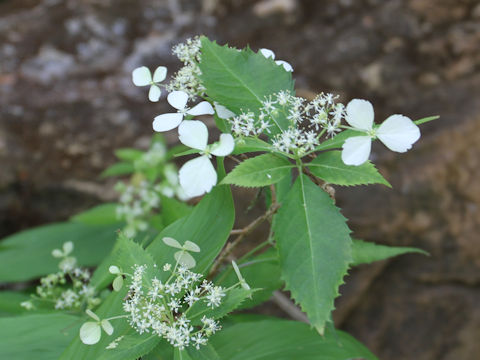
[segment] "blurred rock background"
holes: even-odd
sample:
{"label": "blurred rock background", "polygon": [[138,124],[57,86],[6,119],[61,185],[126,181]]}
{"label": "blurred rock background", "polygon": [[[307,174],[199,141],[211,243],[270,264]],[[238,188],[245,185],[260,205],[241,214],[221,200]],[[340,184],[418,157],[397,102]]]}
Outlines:
{"label": "blurred rock background", "polygon": [[337,92],[345,103],[355,96],[373,101],[378,121],[393,113],[401,113],[415,119],[439,113],[442,119],[422,126],[422,138],[411,152],[401,155],[386,151],[381,145],[374,147],[373,156],[381,171],[393,186],[393,190],[375,186],[337,189],[337,200],[357,237],[385,244],[419,246],[430,252],[432,257],[410,255],[352,270],[335,313],[336,324],[362,341],[382,359],[476,359],[480,351],[480,215],[480,3],[476,0],[269,0],[258,1],[238,0],[137,0],[0,0],[0,235],[4,236],[21,229],[68,218],[73,213],[115,196],[111,189],[112,183],[99,179],[97,174],[114,161],[113,150],[121,146],[146,147],[152,134],[151,123],[154,116],[169,109],[164,101],[154,104],[147,102],[145,91],[131,84],[130,71],[139,65],[166,65],[171,75],[180,65],[171,54],[171,46],[197,34],[205,34],[219,42],[242,47],[248,44],[254,49],[267,46],[294,66],[297,90],[304,95],[325,91]]}

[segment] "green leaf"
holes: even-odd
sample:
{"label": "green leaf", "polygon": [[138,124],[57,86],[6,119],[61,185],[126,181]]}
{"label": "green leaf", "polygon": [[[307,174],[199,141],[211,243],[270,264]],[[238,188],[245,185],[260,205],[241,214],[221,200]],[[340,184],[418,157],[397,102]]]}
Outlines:
{"label": "green leaf", "polygon": [[211,345],[212,344],[207,343],[206,345],[202,345],[198,350],[192,346],[188,347],[187,351],[189,355],[192,360],[221,360],[221,359],[215,350]]}
{"label": "green leaf", "polygon": [[96,359],[101,360],[116,360],[125,359],[123,360],[135,359],[151,351],[161,340],[157,334],[146,333],[139,335],[141,334],[135,333],[128,334],[123,337],[116,348],[112,349],[105,349],[101,355]]}
{"label": "green leaf", "polygon": [[144,152],[140,150],[132,148],[126,148],[122,149],[119,149],[115,151],[115,153],[116,157],[123,161],[132,162],[141,158],[144,154]]}
{"label": "green leaf", "polygon": [[58,271],[59,260],[51,255],[52,250],[56,248],[61,249],[64,242],[71,241],[75,244],[73,254],[81,266],[96,266],[111,251],[116,238],[116,231],[119,226],[118,224],[108,225],[87,225],[79,223],[58,223],[39,227],[17,233],[2,240],[3,248],[0,252],[0,281],[9,282],[24,281]]}
{"label": "green leaf", "polygon": [[334,308],[334,300],[338,295],[338,287],[343,283],[343,279],[351,262],[351,241],[345,219],[334,205],[329,195],[303,175],[300,175],[291,189],[277,215],[274,225],[275,236],[279,252],[282,271],[282,277],[286,282],[286,288],[290,290],[293,298],[300,303],[302,310],[306,312],[313,326],[321,333],[330,317],[330,313]]}
{"label": "green leaf", "polygon": [[20,305],[22,301],[27,301],[31,299],[30,295],[26,293],[21,292],[1,290],[0,293],[0,316],[19,314],[24,313],[28,311]]}
{"label": "green leaf", "polygon": [[72,339],[78,335],[80,324],[78,317],[58,313],[53,314],[31,314],[12,317],[0,318],[0,359],[29,360],[45,360],[58,359],[61,353]]}
{"label": "green leaf", "polygon": [[361,264],[369,263],[386,259],[392,257],[404,254],[411,253],[417,253],[429,256],[429,254],[425,251],[417,248],[409,247],[394,247],[367,242],[360,240],[353,240],[352,247],[352,256],[353,260],[351,265],[355,266]]}
{"label": "green leaf", "polygon": [[368,161],[359,166],[350,166],[345,164],[342,160],[341,155],[341,151],[329,151],[318,154],[316,158],[311,162],[306,164],[314,175],[329,183],[334,184],[348,186],[354,185],[371,184],[379,183],[391,187],[389,183],[378,171],[372,163]]}
{"label": "green leaf", "polygon": [[441,117],[437,115],[438,116],[433,116],[427,117],[420,119],[414,121],[414,122],[416,125],[420,125],[424,123],[439,119]]}
{"label": "green leaf", "polygon": [[201,318],[204,316],[215,319],[221,318],[238,308],[244,300],[252,294],[253,290],[246,290],[242,288],[236,288],[230,290],[223,298],[220,306],[212,309],[208,306],[206,302],[202,300],[198,301],[189,308],[188,312],[188,316],[191,320],[193,325],[201,325]]}
{"label": "green leaf", "polygon": [[[200,77],[209,97],[218,102],[237,114],[249,110],[257,114],[266,96],[273,94],[282,90],[294,93],[294,85],[291,73],[284,70],[282,66],[276,65],[272,59],[268,59],[259,53],[255,53],[249,48],[241,51],[227,46],[221,46],[202,36],[202,59],[199,66],[202,73]],[[284,129],[289,125],[285,118],[283,123],[277,122],[271,129],[273,133],[278,133],[280,129]]]}
{"label": "green leaf", "polygon": [[181,219],[166,227],[154,241],[147,248],[154,258],[159,267],[166,263],[170,263],[174,262],[174,254],[177,250],[167,246],[162,241],[163,237],[171,237],[182,243],[189,240],[197,244],[200,248],[201,252],[193,255],[198,265],[192,270],[199,273],[205,273],[224,245],[228,238],[234,222],[234,209],[232,196],[228,186],[216,186],[211,192],[204,196],[202,200],[196,205],[190,215]]}
{"label": "green leaf", "polygon": [[341,132],[334,137],[323,142],[316,147],[314,151],[316,152],[319,151],[334,149],[341,148],[348,137],[359,136],[365,135],[365,133],[348,129],[350,130],[345,130]]}
{"label": "green leaf", "polygon": [[190,356],[187,350],[181,350],[178,348],[174,348],[174,356],[173,360],[193,360]]}
{"label": "green leaf", "polygon": [[118,162],[110,166],[105,170],[101,173],[100,177],[103,178],[114,176],[117,176],[129,174],[133,173],[135,170],[133,163],[122,162]]}
{"label": "green leaf", "polygon": [[169,198],[161,195],[162,217],[163,221],[163,225],[167,226],[181,218],[190,214],[192,210],[192,207],[183,202],[177,200],[173,198]]}
{"label": "green leaf", "polygon": [[237,138],[235,141],[235,147],[233,153],[235,155],[246,153],[263,151],[267,151],[269,152],[274,150],[272,145],[258,138],[247,137],[245,138]]}
{"label": "green leaf", "polygon": [[294,165],[284,158],[273,154],[264,154],[246,160],[235,167],[222,181],[223,184],[232,184],[245,187],[261,187],[276,183],[289,174]]}
{"label": "green leaf", "polygon": [[310,360],[340,360],[355,359],[378,360],[368,349],[348,334],[338,330],[334,332],[328,330],[323,337],[316,332],[307,324],[284,320],[275,319],[241,323],[230,326],[215,334],[209,341],[221,359],[236,360],[289,360],[293,359]]}
{"label": "green leaf", "polygon": [[115,224],[119,222],[116,213],[117,203],[106,203],[94,207],[88,210],[73,216],[70,220],[73,222],[80,223],[88,225],[106,225]]}

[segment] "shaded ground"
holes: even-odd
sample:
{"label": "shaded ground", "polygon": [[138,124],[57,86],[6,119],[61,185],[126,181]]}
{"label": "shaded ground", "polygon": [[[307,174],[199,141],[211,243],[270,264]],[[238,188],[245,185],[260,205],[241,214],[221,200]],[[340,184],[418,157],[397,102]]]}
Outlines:
{"label": "shaded ground", "polygon": [[353,270],[349,283],[341,290],[350,296],[341,299],[335,316],[338,324],[364,342],[383,359],[474,359],[479,352],[480,324],[480,245],[479,241],[480,165],[480,5],[474,0],[306,1],[284,0],[254,1],[142,1],[2,0],[0,7],[0,234],[5,235],[19,229],[64,218],[111,195],[110,184],[96,179],[101,170],[113,161],[112,150],[120,146],[145,146],[150,138],[152,117],[168,109],[163,102],[148,105],[143,91],[131,85],[130,71],[138,65],[166,65],[171,73],[178,65],[170,54],[171,45],[200,32],[232,45],[270,48],[294,66],[297,88],[305,94],[327,91],[337,92],[346,101],[353,97],[368,98],[374,103],[378,120],[394,113],[402,113],[414,118],[440,113],[441,120],[423,127],[423,136],[413,152],[403,155],[386,152],[381,146],[375,147],[373,155],[382,172],[394,185],[393,191],[374,186],[351,189],[337,189],[337,199],[357,237],[381,243],[419,246],[433,254],[430,258],[413,255]]}

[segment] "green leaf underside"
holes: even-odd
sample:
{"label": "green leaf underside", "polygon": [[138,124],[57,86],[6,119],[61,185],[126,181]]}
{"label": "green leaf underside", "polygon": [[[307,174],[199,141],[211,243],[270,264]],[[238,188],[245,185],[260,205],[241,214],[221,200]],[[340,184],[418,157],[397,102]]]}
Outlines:
{"label": "green leaf underside", "polygon": [[2,240],[3,248],[0,252],[0,281],[7,282],[24,281],[58,271],[59,260],[51,255],[53,249],[61,249],[64,242],[71,241],[75,244],[73,254],[81,266],[94,266],[101,262],[113,247],[120,224],[106,225],[87,225],[79,223],[70,223],[66,222],[42,226],[17,233]]}
{"label": "green leaf underside", "polygon": [[353,240],[352,247],[352,264],[353,266],[370,263],[376,261],[378,261],[404,254],[411,253],[417,253],[425,255],[430,255],[425,251],[417,248],[409,247],[394,247],[367,242],[360,240]]}
{"label": "green leaf underside", "polygon": [[74,337],[78,337],[79,329],[81,323],[78,317],[59,313],[53,314],[32,314],[10,317],[0,318],[0,359],[28,360],[46,360],[57,359],[68,344]]}
{"label": "green leaf underside", "polygon": [[[259,53],[255,53],[249,48],[241,51],[225,46],[221,46],[202,36],[202,60],[199,65],[202,73],[200,77],[209,97],[218,102],[237,114],[250,110],[258,115],[261,106],[266,96],[283,90],[294,93],[294,84],[290,72],[285,71],[282,66],[275,65],[272,59],[268,59]],[[282,123],[278,122],[271,127],[272,133],[278,133],[280,129],[286,129],[288,124],[284,118]]]}
{"label": "green leaf underside", "polygon": [[309,360],[321,360],[354,359],[377,360],[375,356],[364,346],[351,336],[341,331],[326,331],[325,335],[322,337],[307,324],[285,320],[274,319],[240,323],[238,323],[222,330],[213,336],[209,341],[221,359],[236,360],[290,360],[294,359]]}
{"label": "green leaf underside", "polygon": [[261,187],[276,183],[289,174],[294,165],[284,158],[271,154],[264,154],[253,158],[247,159],[238,165],[223,179],[222,183],[227,184],[232,184],[245,187]]}
{"label": "green leaf underside", "polygon": [[330,313],[334,308],[334,300],[338,295],[338,287],[343,283],[343,279],[351,262],[351,240],[349,235],[350,231],[345,222],[346,220],[334,205],[330,197],[304,175],[300,175],[284,201],[273,224],[279,252],[282,271],[282,277],[286,283],[286,288],[291,291],[293,297],[307,314],[311,323],[321,333],[330,317]]}
{"label": "green leaf underside", "polygon": [[207,306],[207,305],[203,300],[197,302],[190,308],[188,312],[188,316],[192,321],[193,325],[201,325],[201,318],[206,315],[208,318],[219,319],[238,308],[244,300],[252,294],[253,290],[246,290],[242,288],[236,288],[229,291],[222,299],[221,305],[218,307],[213,309]]}
{"label": "green leaf underside", "polygon": [[341,158],[341,151],[330,151],[318,154],[316,158],[311,162],[306,164],[314,175],[329,183],[339,185],[347,186],[378,183],[391,187],[389,183],[378,171],[372,163],[368,161],[359,166],[350,166],[345,164]]}
{"label": "green leaf underside", "polygon": [[220,251],[228,238],[233,225],[235,216],[232,196],[228,186],[216,186],[209,194],[205,195],[188,216],[177,221],[170,225],[161,232],[147,249],[152,255],[159,267],[166,263],[174,263],[174,253],[179,250],[167,246],[162,242],[163,237],[171,237],[183,244],[187,240],[191,241],[197,244],[201,249],[200,253],[193,253],[192,255],[198,264],[191,270],[200,273],[205,273]]}

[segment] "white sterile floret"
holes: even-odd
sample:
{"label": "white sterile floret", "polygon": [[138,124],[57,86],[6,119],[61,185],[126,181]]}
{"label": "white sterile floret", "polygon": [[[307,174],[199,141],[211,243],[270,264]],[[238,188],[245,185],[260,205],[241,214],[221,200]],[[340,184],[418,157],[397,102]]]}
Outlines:
{"label": "white sterile floret", "polygon": [[62,247],[62,250],[58,249],[54,249],[52,252],[52,256],[56,258],[59,258],[66,257],[73,251],[74,247],[74,246],[73,242],[69,241],[67,242],[65,242]]}
{"label": "white sterile floret", "polygon": [[179,178],[180,184],[187,196],[192,197],[199,196],[210,191],[217,182],[217,174],[210,160],[211,154],[217,156],[227,156],[234,150],[234,138],[229,134],[221,134],[218,142],[211,145],[207,145],[208,139],[208,130],[205,124],[199,121],[183,121],[179,128],[179,138],[182,143],[187,146],[200,151],[201,156],[186,162],[181,168],[179,172]]}
{"label": "white sterile floret", "polygon": [[164,237],[162,240],[166,245],[180,250],[173,255],[178,263],[184,266],[188,269],[193,268],[196,264],[195,259],[188,252],[200,252],[200,247],[196,244],[188,240],[182,245],[176,240],[172,238],[168,237]]}
{"label": "white sterile floret", "polygon": [[[259,50],[264,57],[267,58],[272,58],[272,60],[275,60],[275,54],[272,50],[264,48],[263,48]],[[281,60],[277,60],[274,62],[278,65],[282,65],[286,72],[293,72],[293,68],[288,62]]]}
{"label": "white sterile floret", "polygon": [[88,309],[86,311],[87,315],[91,317],[95,321],[91,321],[84,323],[80,329],[80,338],[83,343],[87,345],[91,345],[95,344],[99,342],[101,337],[101,329],[103,329],[108,335],[112,334],[114,330],[113,327],[107,319],[102,320],[94,313]]}
{"label": "white sterile floret", "polygon": [[153,127],[154,131],[161,132],[167,131],[173,129],[181,124],[186,114],[194,116],[201,115],[214,115],[214,110],[210,103],[203,101],[192,108],[187,108],[188,97],[189,97],[187,93],[182,91],[172,91],[167,97],[168,103],[173,107],[179,111],[175,113],[168,113],[156,116],[153,123]]}
{"label": "white sterile floret", "polygon": [[214,102],[214,107],[218,117],[225,120],[235,117],[235,113],[234,113],[228,109],[224,106],[218,103],[219,102]]}
{"label": "white sterile floret", "polygon": [[133,70],[132,75],[132,79],[133,83],[137,86],[146,86],[150,85],[150,88],[148,96],[150,101],[155,102],[159,100],[161,93],[161,89],[157,84],[163,81],[166,77],[167,72],[167,68],[163,66],[158,66],[154,72],[153,77],[150,71],[147,67],[143,66],[137,68]]}
{"label": "white sterile floret", "polygon": [[371,143],[372,139],[378,138],[386,147],[393,151],[400,152],[405,152],[410,149],[415,142],[420,138],[420,131],[418,127],[412,120],[405,116],[401,115],[393,115],[388,118],[378,127],[374,128],[374,112],[372,104],[369,101],[357,99],[353,99],[346,107],[346,114],[345,118],[348,124],[356,130],[365,133],[366,135],[350,137],[343,143],[342,159],[345,164],[358,166],[367,161],[371,150]]}

